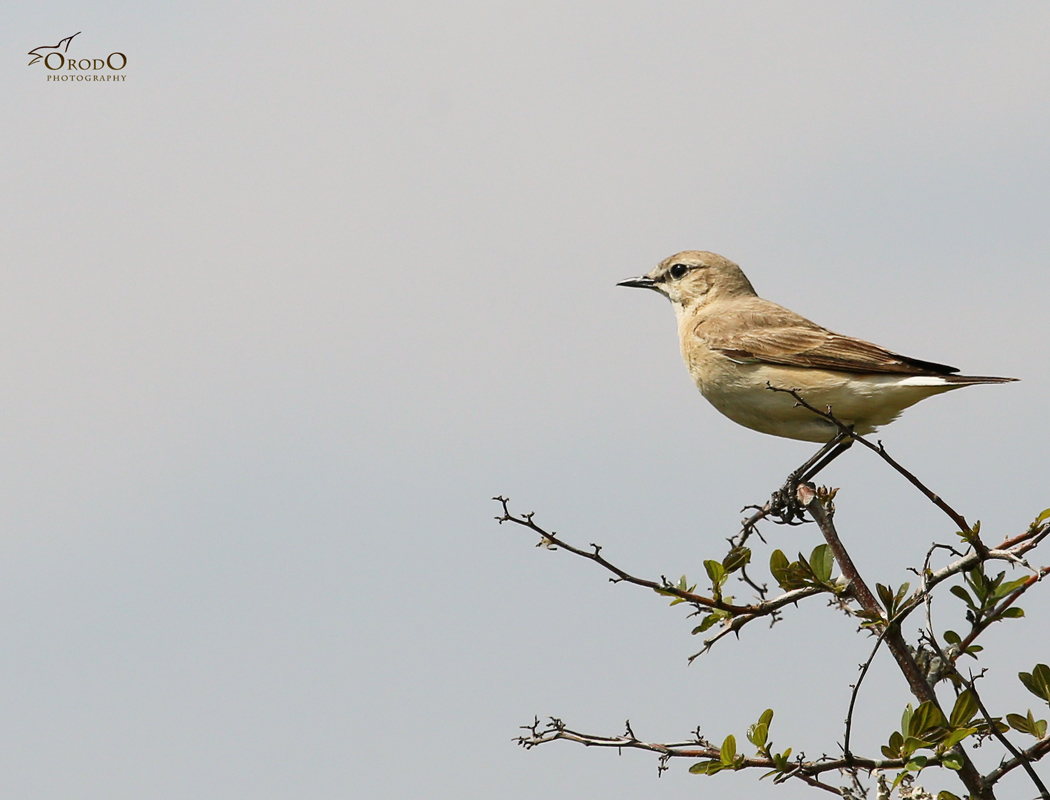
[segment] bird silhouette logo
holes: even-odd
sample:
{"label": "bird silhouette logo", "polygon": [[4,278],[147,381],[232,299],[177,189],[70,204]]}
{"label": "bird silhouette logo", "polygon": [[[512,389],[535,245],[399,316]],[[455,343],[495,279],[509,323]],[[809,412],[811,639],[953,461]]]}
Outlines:
{"label": "bird silhouette logo", "polygon": [[81,32],[76,33],[63,39],[56,46],[40,46],[28,52],[33,58],[29,63],[29,66],[41,60],[45,59],[52,53],[56,52],[61,54],[67,52],[70,44],[73,38]]}

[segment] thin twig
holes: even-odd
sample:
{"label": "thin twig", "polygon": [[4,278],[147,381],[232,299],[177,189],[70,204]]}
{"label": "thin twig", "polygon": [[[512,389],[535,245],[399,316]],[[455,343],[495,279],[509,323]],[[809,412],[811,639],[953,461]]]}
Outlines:
{"label": "thin twig", "polygon": [[862,444],[877,454],[947,515],[964,532],[971,532],[972,528],[961,515],[927,487],[913,474],[902,466],[887,453],[881,443],[874,444],[861,435],[854,432],[851,426],[847,425],[834,416],[830,408],[826,411],[821,411],[807,402],[799,393],[799,389],[786,389],[767,385],[772,391],[790,394],[800,406],[833,423],[841,433],[847,434],[854,440]]}
{"label": "thin twig", "polygon": [[772,614],[779,609],[825,590],[818,587],[807,587],[790,591],[773,599],[754,604],[738,605],[679,589],[665,579],[659,582],[633,576],[604,558],[599,545],[591,544],[592,551],[580,549],[569,544],[552,531],[547,531],[534,522],[532,512],[516,516],[509,511],[509,499],[499,496],[492,498],[501,504],[504,514],[495,518],[499,523],[511,522],[529,529],[541,537],[540,544],[552,545],[597,563],[615,575],[614,582],[625,582],[651,589],[660,593],[677,597],[698,607],[727,612],[735,618],[736,630],[754,619]]}
{"label": "thin twig", "polygon": [[1025,763],[1037,761],[1050,752],[1050,736],[1041,739],[1031,746],[1021,752],[1021,758],[1014,758],[1003,762],[999,767],[987,774],[984,778],[985,782],[991,785],[996,783],[1005,775]]}
{"label": "thin twig", "polygon": [[[722,749],[703,739],[686,742],[658,743],[639,740],[629,728],[626,735],[606,736],[587,734],[569,729],[560,719],[552,718],[542,729],[538,718],[530,725],[521,726],[529,733],[515,738],[517,743],[527,749],[561,739],[592,747],[623,749],[635,749],[657,753],[663,758],[681,758],[719,760]],[[840,790],[818,780],[817,776],[830,772],[858,768],[867,770],[884,769],[899,769],[905,765],[905,759],[873,759],[860,757],[806,761],[800,755],[800,759],[789,772],[779,774],[775,779],[778,783],[793,778],[799,779],[816,788],[824,789],[841,797]],[[738,765],[735,769],[759,768],[769,770],[778,768],[772,758],[738,756]],[[929,764],[939,763],[937,757],[932,757]]]}
{"label": "thin twig", "polygon": [[856,702],[858,698],[860,687],[877,653],[885,639],[885,634],[889,627],[884,627],[880,633],[871,654],[861,667],[860,674],[852,689],[845,725],[845,729],[843,749],[845,758],[852,758],[851,747],[851,732],[853,716]]}
{"label": "thin twig", "polygon": [[1026,592],[1045,576],[1050,573],[1050,567],[1042,567],[1035,576],[1028,577],[1027,582],[1005,597],[1000,604],[991,610],[981,619],[974,622],[969,633],[960,642],[957,647],[958,651],[952,659],[952,663],[959,659],[975,641],[978,637],[994,623],[1000,620],[1004,611],[1011,606]]}
{"label": "thin twig", "polygon": [[[969,680],[965,679],[957,669],[955,673],[972,694],[991,732],[1020,764],[1039,791],[1041,800],[1050,800],[1050,793],[1035,771],[1029,759],[1010,742],[995,723],[982,700],[975,686],[976,680],[971,672]],[[991,785],[986,775],[983,781],[986,785]]]}

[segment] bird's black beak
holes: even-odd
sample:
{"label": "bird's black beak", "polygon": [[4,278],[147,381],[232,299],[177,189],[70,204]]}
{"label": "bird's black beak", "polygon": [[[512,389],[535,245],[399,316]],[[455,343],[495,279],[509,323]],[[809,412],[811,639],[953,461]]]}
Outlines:
{"label": "bird's black beak", "polygon": [[638,277],[620,281],[615,285],[620,286],[638,288],[656,289],[656,285],[655,281],[647,277]]}

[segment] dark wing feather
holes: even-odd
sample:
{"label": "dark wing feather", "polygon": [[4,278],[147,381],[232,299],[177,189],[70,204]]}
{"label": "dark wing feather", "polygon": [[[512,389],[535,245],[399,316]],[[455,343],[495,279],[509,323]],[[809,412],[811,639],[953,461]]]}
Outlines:
{"label": "dark wing feather", "polygon": [[734,360],[746,363],[763,363],[864,374],[949,375],[958,372],[957,368],[900,355],[867,341],[834,333],[780,307],[774,307],[778,313],[768,313],[771,309],[767,306],[764,313],[749,313],[733,331],[718,325],[699,324],[695,332],[711,348]]}

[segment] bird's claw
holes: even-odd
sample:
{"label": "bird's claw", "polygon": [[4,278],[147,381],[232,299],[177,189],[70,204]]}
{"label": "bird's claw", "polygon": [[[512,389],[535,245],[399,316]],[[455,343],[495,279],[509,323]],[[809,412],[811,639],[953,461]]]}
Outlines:
{"label": "bird's claw", "polygon": [[778,524],[797,525],[804,524],[807,520],[804,513],[805,509],[798,500],[799,475],[793,473],[782,487],[772,493],[769,504],[769,516]]}

